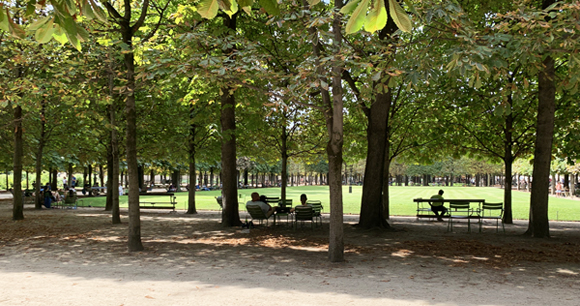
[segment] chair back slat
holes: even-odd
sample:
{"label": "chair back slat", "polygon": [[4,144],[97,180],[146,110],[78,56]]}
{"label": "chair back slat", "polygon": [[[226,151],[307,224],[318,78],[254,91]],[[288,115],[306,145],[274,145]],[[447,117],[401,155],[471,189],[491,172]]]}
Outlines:
{"label": "chair back slat", "polygon": [[449,207],[452,209],[469,209],[470,207],[470,206],[469,202],[465,201],[450,201],[449,203]]}
{"label": "chair back slat", "polygon": [[280,199],[277,204],[281,207],[292,207],[292,199]]}
{"label": "chair back slat", "polygon": [[308,206],[296,206],[294,211],[296,220],[312,220],[314,215],[313,214],[313,208]]}
{"label": "chair back slat", "polygon": [[484,202],[482,206],[482,209],[491,210],[496,210],[503,209],[503,203],[492,203]]}
{"label": "chair back slat", "polygon": [[246,208],[252,219],[267,219],[267,218],[262,209],[259,205],[247,205]]}
{"label": "chair back slat", "polygon": [[309,200],[305,203],[309,206],[312,207],[315,217],[316,216],[320,215],[323,209],[323,207],[320,200]]}

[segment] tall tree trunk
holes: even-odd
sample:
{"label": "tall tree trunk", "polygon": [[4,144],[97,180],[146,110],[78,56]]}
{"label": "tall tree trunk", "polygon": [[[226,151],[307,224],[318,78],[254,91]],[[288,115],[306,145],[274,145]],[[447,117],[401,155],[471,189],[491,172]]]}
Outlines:
{"label": "tall tree trunk", "polygon": [[[67,179],[67,184],[69,188],[72,187],[73,168],[73,165],[70,161],[68,164]],[[67,191],[66,189],[65,192]]]}
{"label": "tall tree trunk", "polygon": [[[224,209],[222,215],[222,225],[226,227],[239,226],[241,222],[239,215],[237,192],[236,147],[236,139],[235,132],[236,128],[235,115],[235,98],[231,87],[225,87],[221,89],[222,93],[221,98],[221,122],[223,138],[221,147],[222,179],[223,184],[222,195],[222,201]],[[236,22],[237,14],[230,17],[224,16],[224,26],[231,31],[236,31]],[[228,49],[225,53],[233,53],[234,49]]]}
{"label": "tall tree trunk", "polygon": [[[513,146],[512,147],[513,139],[513,116],[508,114],[505,124],[506,124],[504,133],[506,137],[505,140],[504,152],[505,176],[506,178],[504,188],[504,209],[503,222],[509,224],[513,224],[512,207],[512,167],[514,159],[512,154]],[[508,99],[511,105],[511,95]]]}
{"label": "tall tree trunk", "polygon": [[45,112],[46,114],[46,101],[43,100],[41,103],[41,113],[40,111],[41,119],[40,134],[38,146],[38,150],[36,154],[35,171],[36,182],[35,186],[35,209],[40,209],[42,208],[40,191],[41,187],[42,162],[43,156],[43,150],[45,145],[46,129]]}
{"label": "tall tree trunk", "polygon": [[105,177],[104,173],[105,173],[103,169],[103,165],[101,164],[99,164],[99,171],[100,187],[104,187],[105,185]]}
{"label": "tall tree trunk", "polygon": [[109,180],[111,183],[111,188],[108,192],[112,197],[112,211],[111,209],[112,224],[121,224],[120,210],[119,201],[119,186],[122,184],[119,180],[119,171],[120,173],[119,164],[119,152],[118,137],[116,117],[113,105],[112,106],[113,110],[110,114],[111,118],[111,123],[112,127],[111,134],[112,167],[111,173],[111,177]]}
{"label": "tall tree trunk", "polygon": [[14,109],[14,140],[13,175],[13,220],[24,220],[23,209],[23,202],[21,181],[22,177],[23,144],[22,117],[22,107],[17,105]]}
{"label": "tall tree trunk", "polygon": [[[549,237],[548,204],[548,192],[550,169],[552,147],[554,126],[555,102],[555,62],[552,57],[548,56],[543,61],[544,68],[539,72],[538,85],[538,97],[537,128],[534,154],[533,175],[533,180],[530,205],[531,211],[528,229],[526,233],[539,238]],[[544,0],[542,5],[544,9],[555,2],[552,0]]]}
{"label": "tall tree trunk", "polygon": [[282,178],[281,187],[281,199],[287,199],[286,195],[287,181],[288,180],[287,175],[288,150],[287,145],[287,138],[288,136],[286,131],[286,127],[284,124],[282,128],[281,141],[281,174]]}
{"label": "tall tree trunk", "polygon": [[89,162],[88,169],[88,186],[89,188],[93,186],[92,178],[93,176],[93,171],[92,166]]}
{"label": "tall tree trunk", "polygon": [[124,63],[126,67],[126,85],[128,93],[125,100],[125,112],[127,125],[126,136],[126,159],[128,171],[129,187],[128,197],[129,215],[128,248],[129,252],[140,251],[144,249],[141,239],[141,230],[139,200],[139,181],[137,155],[136,105],[135,100],[134,56],[132,44],[132,39],[134,35],[144,22],[147,12],[149,4],[149,0],[144,0],[141,9],[141,14],[139,18],[133,26],[130,25],[132,12],[131,0],[124,0],[124,9],[125,13],[122,17],[108,1],[105,4],[110,15],[114,17],[121,29],[123,43],[125,43],[128,49],[124,54]]}
{"label": "tall tree trunk", "polygon": [[145,173],[144,168],[142,165],[138,165],[137,171],[138,173],[138,183],[140,191],[145,193],[147,192],[147,188],[145,186],[145,182],[144,177]]}
{"label": "tall tree trunk", "polygon": [[114,91],[114,79],[115,71],[111,54],[109,52],[109,62],[110,64],[108,74],[109,95],[112,98],[109,107],[109,118],[111,126],[111,136],[110,140],[111,158],[111,163],[108,167],[109,171],[108,187],[107,196],[111,196],[111,212],[112,224],[121,224],[119,201],[119,187],[121,184],[119,180],[119,150],[117,124],[116,116],[117,108],[117,96]]}
{"label": "tall tree trunk", "polygon": [[110,142],[109,141],[109,145],[107,147],[107,175],[108,179],[106,185],[107,190],[106,197],[106,202],[105,211],[112,211],[113,201],[112,189],[114,188],[114,185],[112,185],[112,180],[111,180],[113,173],[113,167],[112,146]]}
{"label": "tall tree trunk", "polygon": [[368,146],[363,187],[361,209],[359,222],[359,226],[363,228],[367,228],[389,226],[382,214],[383,208],[383,183],[385,162],[385,147],[388,140],[387,133],[388,116],[391,103],[391,90],[385,92],[376,94],[375,101],[370,109],[368,109],[368,117],[367,138]]}
{"label": "tall tree trunk", "polygon": [[[327,116],[331,116],[327,120],[327,124],[329,132],[329,140],[327,148],[327,152],[329,161],[330,207],[331,214],[330,219],[329,244],[329,260],[332,262],[340,262],[344,261],[344,242],[342,188],[341,173],[343,158],[342,159],[343,139],[343,102],[342,75],[344,63],[337,56],[332,64],[332,93],[333,91],[332,104],[327,109]],[[334,52],[340,53],[342,39],[342,19],[341,14],[335,14],[332,27],[333,39],[333,47],[338,49]],[[334,6],[337,11],[341,9],[343,5],[343,0],[335,0]]]}
{"label": "tall tree trunk", "polygon": [[[197,126],[194,124],[190,124],[189,153],[189,177],[190,179],[188,195],[188,209],[186,214],[197,214],[195,197],[196,187],[195,189],[196,170],[195,161],[196,147],[195,142],[196,130]],[[194,107],[191,105],[190,113],[190,117],[193,116],[193,111]]]}
{"label": "tall tree trunk", "polygon": [[390,174],[389,170],[391,161],[390,154],[390,143],[387,138],[385,145],[384,165],[383,174],[382,209],[381,213],[382,219],[386,221],[381,226],[389,228],[390,225],[387,220],[390,218],[390,212],[389,189],[389,182]]}
{"label": "tall tree trunk", "polygon": [[54,168],[50,174],[52,179],[51,180],[51,190],[58,190],[58,185],[57,187],[58,180],[57,182],[58,173],[58,169]]}

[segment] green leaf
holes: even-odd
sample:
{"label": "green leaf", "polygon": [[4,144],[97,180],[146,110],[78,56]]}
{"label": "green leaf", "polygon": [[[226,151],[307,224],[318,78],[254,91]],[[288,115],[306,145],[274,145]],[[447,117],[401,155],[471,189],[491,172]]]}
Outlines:
{"label": "green leaf", "polygon": [[278,4],[276,0],[259,0],[260,5],[261,5],[268,14],[276,16],[280,14],[280,10],[278,6]]}
{"label": "green leaf", "polygon": [[351,17],[348,22],[345,28],[346,33],[348,34],[352,34],[358,32],[362,27],[364,23],[365,18],[367,9],[368,8],[369,0],[362,0],[361,2],[356,8],[353,12]]}
{"label": "green leaf", "polygon": [[346,15],[350,15],[357,7],[361,0],[351,0],[347,5],[343,6],[341,10],[340,11],[341,14]]}
{"label": "green leaf", "polygon": [[86,42],[90,40],[89,35],[85,28],[78,24],[76,24],[77,32],[77,38],[79,38],[79,40],[84,41]]}
{"label": "green leaf", "polygon": [[387,20],[387,15],[383,0],[373,0],[374,4],[368,15],[366,17],[364,24],[365,30],[372,33],[385,27]]}
{"label": "green leaf", "polygon": [[8,19],[10,18],[7,9],[5,12],[2,4],[0,4],[0,29],[5,31],[8,32],[9,30],[9,26]]}
{"label": "green leaf", "polygon": [[82,8],[81,9],[82,15],[88,18],[88,19],[92,19],[97,18],[97,17],[93,11],[93,10],[90,4],[87,0],[84,0],[82,4]]}
{"label": "green leaf", "polygon": [[217,0],[202,0],[197,8],[199,14],[204,18],[208,19],[212,19],[216,17],[218,11],[219,5]]}
{"label": "green leaf", "polygon": [[235,0],[230,2],[230,0],[218,0],[219,8],[231,17],[234,14],[238,11],[238,6],[236,1]]}
{"label": "green leaf", "polygon": [[225,11],[229,11],[232,5],[230,1],[228,0],[218,0],[218,4],[220,9],[225,12]]}
{"label": "green leaf", "polygon": [[53,35],[54,39],[60,43],[64,45],[65,44],[68,42],[68,37],[67,39],[66,35],[62,29],[57,23],[55,26],[55,32]]}
{"label": "green leaf", "polygon": [[45,25],[48,21],[52,19],[51,15],[46,17],[42,18],[37,20],[30,25],[28,29],[28,30],[33,31],[34,31],[38,30],[41,26]]}
{"label": "green leaf", "polygon": [[240,0],[236,2],[239,4],[238,5],[243,8],[244,7],[251,7],[254,1],[252,0]]}
{"label": "green leaf", "polygon": [[8,19],[9,27],[9,31],[11,34],[12,35],[19,38],[24,38],[26,35],[25,31],[18,25],[16,23],[15,24],[11,18],[6,18]]}
{"label": "green leaf", "polygon": [[74,0],[65,0],[64,3],[65,1],[66,8],[69,14],[72,16],[76,15],[78,11],[77,10],[77,6]]}
{"label": "green leaf", "polygon": [[244,6],[246,7],[242,7],[242,11],[243,10],[250,16],[252,16],[252,13],[251,6]]}
{"label": "green leaf", "polygon": [[47,24],[37,29],[37,30],[35,34],[35,39],[40,43],[46,43],[50,41],[56,29],[53,26],[53,20],[51,19]]}
{"label": "green leaf", "polygon": [[313,6],[319,3],[321,1],[319,0],[307,0],[307,1],[311,7],[312,6]]}
{"label": "green leaf", "polygon": [[389,0],[389,12],[391,17],[399,29],[404,32],[411,32],[412,28],[412,24],[409,17],[396,0]]}
{"label": "green leaf", "polygon": [[29,2],[27,5],[25,13],[25,16],[30,16],[34,14],[35,10],[35,5],[33,3]]}
{"label": "green leaf", "polygon": [[64,23],[64,29],[67,35],[67,37],[76,37],[77,33],[77,26],[75,22],[72,17],[68,16],[70,17],[65,18]]}

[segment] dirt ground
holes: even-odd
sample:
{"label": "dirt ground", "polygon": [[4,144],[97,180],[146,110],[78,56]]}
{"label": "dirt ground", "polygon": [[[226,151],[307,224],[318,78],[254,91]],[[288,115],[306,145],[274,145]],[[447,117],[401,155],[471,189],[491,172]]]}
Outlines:
{"label": "dirt ground", "polygon": [[222,305],[226,304],[269,305],[580,305],[580,222],[551,222],[551,239],[535,239],[522,236],[527,226],[526,221],[506,226],[506,234],[495,232],[495,223],[486,222],[481,234],[475,224],[470,235],[465,224],[456,225],[453,232],[447,232],[445,223],[397,217],[390,221],[397,231],[363,230],[354,227],[358,216],[345,216],[345,263],[331,263],[327,260],[328,234],[328,215],[324,219],[324,227],[313,230],[307,225],[295,231],[283,224],[267,227],[263,226],[243,234],[239,228],[224,228],[219,225],[219,212],[201,212],[196,215],[150,211],[142,212],[141,227],[145,251],[134,253],[127,252],[128,217],[123,210],[123,225],[112,225],[109,213],[93,208],[36,210],[26,206],[23,221],[12,221],[12,205],[4,200],[0,205],[0,305]]}

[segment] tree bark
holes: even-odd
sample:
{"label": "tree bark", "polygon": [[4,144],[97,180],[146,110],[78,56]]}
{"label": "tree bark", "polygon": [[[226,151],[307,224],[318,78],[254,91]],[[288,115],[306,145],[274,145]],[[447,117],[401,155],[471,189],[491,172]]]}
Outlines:
{"label": "tree bark", "polygon": [[[330,218],[329,245],[329,260],[332,262],[340,262],[344,261],[344,242],[342,188],[341,174],[343,158],[342,159],[343,139],[343,96],[342,81],[343,63],[337,56],[332,65],[332,90],[333,94],[331,107],[327,111],[331,117],[327,122],[331,123],[328,127],[329,131],[329,140],[327,148],[327,152],[329,161],[330,209],[331,213]],[[332,29],[334,44],[337,53],[340,51],[342,39],[341,26],[342,19],[341,14],[335,14]],[[335,0],[335,8],[338,12],[343,6],[343,0]]]}
{"label": "tree bark", "polygon": [[109,181],[111,186],[108,190],[107,194],[111,194],[111,210],[112,224],[121,224],[119,201],[119,188],[120,184],[119,177],[120,168],[119,163],[119,146],[116,115],[117,105],[117,97],[114,92],[114,68],[113,70],[111,55],[109,58],[111,65],[109,71],[109,94],[112,99],[111,105],[109,105],[109,112],[111,127],[111,137],[110,142],[112,162]]}
{"label": "tree bark", "polygon": [[286,130],[286,125],[283,125],[282,129],[281,142],[281,178],[282,179],[281,186],[281,199],[286,199],[286,191],[288,178],[287,177],[288,150],[287,144],[287,140],[288,136]]}
{"label": "tree bark", "polygon": [[42,162],[43,156],[43,150],[45,145],[46,127],[45,112],[46,114],[46,101],[43,100],[41,103],[41,113],[40,111],[41,119],[40,134],[38,146],[38,150],[36,154],[35,171],[36,182],[35,186],[35,209],[40,209],[42,208],[40,191],[41,187]]}
{"label": "tree bark", "polygon": [[[189,142],[189,179],[188,202],[188,209],[186,214],[197,214],[195,197],[196,187],[195,189],[196,170],[195,161],[196,149],[196,145],[195,141],[197,130],[197,125],[193,123],[190,125]],[[193,104],[190,108],[190,118],[194,118],[194,107]]]}
{"label": "tree bark", "polygon": [[[222,214],[222,225],[226,227],[241,226],[241,221],[239,215],[237,192],[237,186],[236,149],[236,138],[235,105],[236,103],[232,87],[226,86],[221,89],[221,122],[223,138],[221,147],[222,179],[223,186],[222,193],[222,202],[224,208]],[[231,31],[236,31],[236,14],[230,17],[223,16],[224,26]],[[228,49],[225,53],[233,53],[234,49]]]}
{"label": "tree bark", "polygon": [[[549,56],[543,60],[544,68],[540,71],[538,80],[539,90],[538,96],[539,100],[538,110],[536,139],[534,155],[533,180],[530,207],[531,211],[528,229],[526,233],[538,238],[542,238],[549,237],[548,204],[548,192],[554,125],[555,103],[555,76],[554,59]],[[554,1],[544,1],[544,5],[548,2]]]}
{"label": "tree bark", "polygon": [[[513,147],[512,143],[513,131],[513,117],[511,114],[506,117],[505,136],[505,145],[504,156],[505,174],[504,172],[506,178],[504,186],[504,209],[503,222],[509,224],[513,224],[512,205],[512,167],[514,159],[512,153]],[[509,98],[510,105],[511,103],[511,95]]]}
{"label": "tree bark", "polygon": [[112,179],[113,171],[113,167],[112,146],[110,141],[107,147],[107,173],[108,179],[106,185],[107,190],[106,197],[106,202],[105,211],[112,211],[113,201],[112,192],[111,192],[113,187],[111,177]]}
{"label": "tree bark", "polygon": [[376,227],[389,227],[383,214],[383,194],[385,170],[385,150],[388,139],[388,116],[391,103],[391,93],[389,89],[387,92],[377,94],[374,102],[368,113],[367,142],[367,155],[363,185],[362,199],[360,217],[358,226],[366,229]]}
{"label": "tree bark", "polygon": [[[14,147],[13,170],[13,220],[24,220],[23,209],[23,202],[21,181],[22,177],[23,144],[22,119],[22,107],[17,105],[14,109]],[[39,184],[37,181],[37,187]]]}

